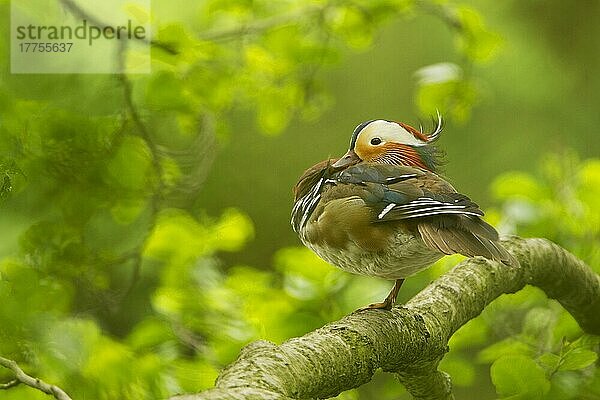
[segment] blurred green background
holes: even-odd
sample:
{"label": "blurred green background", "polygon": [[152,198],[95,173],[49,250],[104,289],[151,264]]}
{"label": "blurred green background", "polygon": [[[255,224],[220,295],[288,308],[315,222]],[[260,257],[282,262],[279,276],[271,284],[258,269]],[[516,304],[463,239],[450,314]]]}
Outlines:
{"label": "blurred green background", "polygon": [[[505,233],[549,237],[600,271],[600,142],[597,137],[600,97],[600,45],[600,2],[522,1],[280,1],[224,0],[151,2],[154,39],[162,44],[153,47],[151,75],[10,75],[10,4],[0,0],[0,52],[0,232],[0,355],[16,360],[27,372],[63,387],[75,399],[154,399],[211,387],[219,369],[231,362],[245,343],[260,338],[278,342],[303,334],[384,296],[392,283],[345,274],[319,260],[300,245],[289,224],[293,186],[303,170],[320,160],[345,153],[353,127],[367,119],[386,118],[427,127],[438,109],[447,122],[439,145],[447,152],[443,175],[487,210],[487,219]],[[598,339],[584,334],[570,316],[536,289],[529,288],[515,295],[504,296],[454,336],[442,367],[452,375],[457,398],[600,398],[600,373],[597,369]],[[339,396],[344,399],[384,399],[410,398],[391,375],[377,374],[373,382]],[[452,255],[406,282],[399,300],[404,301],[461,259]],[[43,399],[44,395],[22,385],[0,392],[7,399]],[[13,379],[9,370],[0,369],[0,383]]]}

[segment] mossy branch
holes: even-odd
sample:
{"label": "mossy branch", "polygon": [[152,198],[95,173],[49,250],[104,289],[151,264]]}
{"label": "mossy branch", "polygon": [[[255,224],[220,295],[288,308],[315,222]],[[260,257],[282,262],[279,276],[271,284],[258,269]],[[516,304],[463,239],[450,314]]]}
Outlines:
{"label": "mossy branch", "polygon": [[418,399],[453,399],[449,375],[437,370],[438,364],[448,349],[447,343],[455,331],[482,312],[486,305],[504,293],[514,293],[529,284],[541,288],[551,298],[558,300],[575,318],[586,332],[600,335],[600,277],[581,261],[567,251],[545,239],[525,239],[510,237],[502,242],[520,262],[520,267],[510,267],[480,258],[466,260],[428,286],[407,303],[396,307],[391,311],[371,310],[352,314],[299,338],[288,340],[279,346],[265,341],[252,342],[242,350],[237,360],[222,371],[214,388],[200,393],[174,397],[173,400],[234,399],[295,399],[328,398],[368,382],[378,368],[395,373],[411,394]]}

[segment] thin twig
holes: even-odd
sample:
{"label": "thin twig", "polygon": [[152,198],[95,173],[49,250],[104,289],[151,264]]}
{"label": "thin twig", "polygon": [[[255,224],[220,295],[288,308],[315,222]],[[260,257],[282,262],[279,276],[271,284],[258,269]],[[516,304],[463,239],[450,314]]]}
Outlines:
{"label": "thin twig", "polygon": [[200,39],[215,41],[224,41],[234,39],[251,34],[258,34],[272,28],[280,26],[303,19],[305,20],[314,14],[320,14],[330,5],[326,3],[321,5],[308,6],[296,11],[285,14],[280,14],[265,18],[252,23],[240,25],[231,28],[221,29],[217,29],[200,34]]}
{"label": "thin twig", "polygon": [[[102,21],[98,18],[92,15],[87,11],[80,7],[77,3],[72,0],[59,0],[60,3],[72,14],[80,19],[84,19],[88,21],[93,25],[98,27],[102,29],[110,25]],[[150,40],[146,38],[139,38],[136,36],[134,36],[135,40],[140,41],[147,44],[160,49],[172,55],[177,55],[178,51],[170,45],[166,43],[154,40]],[[118,37],[121,41],[126,39]]]}
{"label": "thin twig", "polygon": [[[150,151],[152,165],[157,178],[157,185],[154,189],[149,202],[150,206],[151,218],[154,224],[160,208],[161,198],[165,189],[165,184],[158,146],[154,142],[146,125],[142,120],[133,100],[133,86],[127,75],[123,73],[118,75],[123,87],[123,95],[126,108],[139,134],[146,143]],[[143,261],[142,252],[146,241],[150,235],[153,229],[149,228],[145,236],[135,250],[131,258],[134,262],[130,282],[121,299],[124,300],[131,294],[140,276]],[[124,62],[124,51],[126,47],[126,42],[121,42],[121,46],[119,54],[120,58],[119,61],[122,66]]]}
{"label": "thin twig", "polygon": [[458,31],[463,31],[463,26],[462,22],[458,17],[454,9],[447,5],[430,1],[418,0],[415,4],[427,13],[428,13],[439,18],[446,23],[452,28]]}
{"label": "thin twig", "polygon": [[[12,371],[15,375],[15,380],[26,385],[39,390],[44,393],[54,396],[58,400],[72,400],[70,396],[60,388],[54,385],[49,384],[37,378],[35,378],[25,373],[18,365],[15,361],[1,357],[0,358],[0,365]],[[4,385],[10,385],[15,381],[11,381]],[[19,383],[16,383],[9,387],[15,386]],[[8,387],[2,387],[5,389]]]}
{"label": "thin twig", "polygon": [[181,342],[192,350],[196,352],[201,354],[205,352],[207,346],[203,341],[202,337],[191,330],[187,328],[182,324],[178,323],[174,323],[171,325],[174,334]]}
{"label": "thin twig", "polygon": [[[140,135],[147,144],[151,154],[153,169],[154,167],[158,180],[158,185],[157,192],[161,192],[164,186],[163,177],[163,170],[159,156],[159,151],[150,134],[146,126],[143,122],[133,101],[132,91],[133,91],[131,82],[126,74],[120,74],[119,78],[123,86],[125,105]],[[153,202],[153,208],[157,208],[157,202]]]}
{"label": "thin twig", "polygon": [[10,381],[5,383],[0,384],[0,389],[2,390],[6,390],[19,385],[22,382],[18,381],[20,380],[14,379]]}
{"label": "thin twig", "polygon": [[[165,183],[163,177],[163,169],[160,158],[159,151],[140,115],[133,101],[133,88],[131,82],[126,74],[120,73],[119,78],[123,87],[123,95],[125,106],[125,113],[129,115],[139,135],[146,143],[150,151],[152,166],[155,172],[158,183],[154,189],[150,199],[150,206],[153,221],[157,215],[160,208],[160,200],[165,187]],[[140,275],[142,260],[141,252],[143,251],[144,245],[152,230],[150,227],[146,236],[134,250],[126,253],[109,262],[109,266],[121,262],[134,261],[131,280],[120,299],[125,299],[132,291]],[[105,27],[109,25],[82,8],[74,0],[58,0],[70,13],[79,18],[88,20],[90,23],[99,27]],[[117,54],[120,70],[124,72],[125,58],[125,53],[128,44],[126,40],[120,40]],[[172,54],[177,54],[177,52],[166,44],[149,40],[144,38],[139,40],[162,49]],[[125,116],[122,127],[124,128],[127,117]]]}

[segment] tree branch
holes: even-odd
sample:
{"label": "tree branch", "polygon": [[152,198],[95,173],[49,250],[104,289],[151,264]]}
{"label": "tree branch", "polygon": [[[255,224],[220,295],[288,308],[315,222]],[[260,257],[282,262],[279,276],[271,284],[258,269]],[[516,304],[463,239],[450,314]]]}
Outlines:
{"label": "tree branch", "polygon": [[378,368],[395,373],[410,393],[417,399],[453,399],[449,376],[437,369],[439,362],[448,350],[448,339],[465,323],[479,315],[489,303],[504,293],[514,293],[529,284],[539,287],[551,298],[558,300],[574,317],[586,332],[600,335],[600,277],[581,261],[567,251],[545,239],[524,239],[512,237],[502,240],[504,244],[520,262],[520,267],[510,267],[481,258],[468,259],[435,281],[404,305],[393,308],[390,312],[371,310],[352,314],[299,338],[291,339],[278,346],[264,340],[251,343],[242,350],[237,360],[222,371],[214,388],[197,394],[178,396],[172,400],[237,399],[291,399],[328,398],[368,382]]}
{"label": "tree branch", "polygon": [[224,29],[217,29],[205,32],[200,35],[201,40],[222,41],[237,39],[246,35],[261,33],[269,29],[302,20],[307,20],[311,18],[316,14],[322,13],[331,5],[326,3],[322,5],[310,5],[285,14],[280,14],[272,16],[246,24]]}
{"label": "tree branch", "polygon": [[19,385],[22,383],[18,380],[16,378],[5,383],[0,384],[0,389],[2,390],[6,390]]}
{"label": "tree branch", "polygon": [[22,383],[26,385],[39,390],[45,393],[53,396],[58,400],[73,400],[62,389],[54,385],[49,384],[37,378],[32,377],[24,372],[15,361],[1,357],[0,358],[0,365],[12,371],[15,375],[15,380],[9,382],[2,387],[4,389],[18,385],[18,383]]}
{"label": "tree branch", "polygon": [[[73,0],[59,0],[63,7],[67,10],[74,16],[83,20],[87,20],[93,25],[103,29],[110,25],[102,21],[86,11]],[[162,50],[172,55],[177,55],[178,51],[170,45],[170,44],[144,38],[139,38],[135,37],[135,40],[140,41]],[[119,40],[128,40],[123,38]]]}

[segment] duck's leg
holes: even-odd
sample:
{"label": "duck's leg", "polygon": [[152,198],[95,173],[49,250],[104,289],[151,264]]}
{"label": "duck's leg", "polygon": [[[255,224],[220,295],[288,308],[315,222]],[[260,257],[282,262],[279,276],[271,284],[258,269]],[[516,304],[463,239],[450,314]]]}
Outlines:
{"label": "duck's leg", "polygon": [[356,311],[362,311],[370,309],[381,309],[390,310],[393,306],[395,302],[400,289],[405,279],[397,279],[393,287],[383,302],[378,303],[374,303],[361,308]]}

